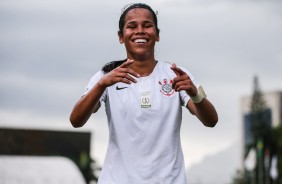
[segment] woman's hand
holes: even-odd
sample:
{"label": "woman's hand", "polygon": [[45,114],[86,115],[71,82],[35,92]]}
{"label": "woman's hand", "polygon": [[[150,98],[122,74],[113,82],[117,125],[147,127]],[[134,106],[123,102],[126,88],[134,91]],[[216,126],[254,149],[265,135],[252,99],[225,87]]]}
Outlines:
{"label": "woman's hand", "polygon": [[[213,127],[217,124],[218,120],[218,116],[216,111],[214,107],[208,99],[204,98],[200,103],[195,103],[191,100],[190,99],[186,105],[186,106],[192,114],[196,115],[201,122],[206,126],[209,127]],[[175,91],[178,91],[185,90],[187,94],[191,97],[197,96],[198,90],[196,87],[193,83],[188,74],[183,71],[178,67],[174,64],[172,64],[171,68],[175,73],[177,75],[173,80],[172,86]]]}
{"label": "woman's hand", "polygon": [[196,96],[197,94],[197,90],[196,86],[195,86],[187,73],[186,73],[178,67],[173,63],[171,67],[171,68],[177,76],[173,79],[172,87],[174,90],[178,92],[182,90],[185,90],[187,94],[191,97]]}
{"label": "woman's hand", "polygon": [[128,84],[133,83],[131,82],[135,83],[137,82],[132,76],[139,78],[140,76],[140,75],[128,67],[135,62],[134,61],[129,59],[127,59],[127,61],[122,64],[121,65],[105,75],[105,76],[101,78],[101,80],[97,83],[102,86],[107,87],[111,86],[118,82],[122,82]]}

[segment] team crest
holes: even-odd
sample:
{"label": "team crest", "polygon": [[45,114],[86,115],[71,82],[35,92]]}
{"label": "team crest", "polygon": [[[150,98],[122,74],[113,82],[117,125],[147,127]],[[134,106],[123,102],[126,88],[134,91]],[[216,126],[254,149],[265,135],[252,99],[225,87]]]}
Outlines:
{"label": "team crest", "polygon": [[169,80],[169,81],[166,79],[165,79],[161,82],[160,80],[159,83],[161,85],[161,89],[160,91],[163,95],[167,96],[171,96],[175,92],[173,88],[172,90],[172,80]]}

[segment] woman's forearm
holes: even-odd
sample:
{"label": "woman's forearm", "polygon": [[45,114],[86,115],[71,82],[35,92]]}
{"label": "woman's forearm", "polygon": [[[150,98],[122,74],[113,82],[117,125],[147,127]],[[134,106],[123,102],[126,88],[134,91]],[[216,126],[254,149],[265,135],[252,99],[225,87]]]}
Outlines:
{"label": "woman's forearm", "polygon": [[106,88],[98,83],[91,89],[91,90],[76,103],[71,113],[70,117],[70,121],[73,127],[81,127],[86,123],[93,112],[96,112],[99,107],[100,103],[100,99],[102,95]]}

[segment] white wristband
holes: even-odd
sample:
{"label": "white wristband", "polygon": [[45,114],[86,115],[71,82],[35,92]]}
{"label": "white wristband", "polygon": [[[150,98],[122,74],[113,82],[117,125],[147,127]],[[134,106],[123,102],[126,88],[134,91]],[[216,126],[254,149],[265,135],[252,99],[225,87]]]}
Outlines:
{"label": "white wristband", "polygon": [[199,86],[197,90],[197,95],[196,96],[190,97],[194,104],[195,103],[199,103],[206,97],[207,97],[202,86]]}

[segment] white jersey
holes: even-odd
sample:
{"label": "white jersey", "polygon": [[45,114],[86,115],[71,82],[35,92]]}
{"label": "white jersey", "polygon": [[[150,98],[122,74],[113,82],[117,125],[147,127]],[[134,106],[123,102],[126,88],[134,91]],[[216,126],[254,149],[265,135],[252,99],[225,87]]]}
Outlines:
{"label": "white jersey", "polygon": [[[104,164],[98,183],[101,184],[186,184],[185,169],[185,165],[180,140],[180,131],[182,116],[182,105],[187,105],[189,98],[185,91],[175,92],[172,88],[172,80],[176,77],[175,73],[171,70],[171,64],[168,63],[158,62],[150,75],[146,77],[136,78],[137,83],[128,84],[122,83],[117,83],[107,88],[100,100],[105,103],[109,129],[109,142]],[[87,90],[88,92],[104,74],[101,70],[94,75],[88,85]],[[190,72],[182,68],[189,75],[196,87],[200,86],[194,79]]]}

